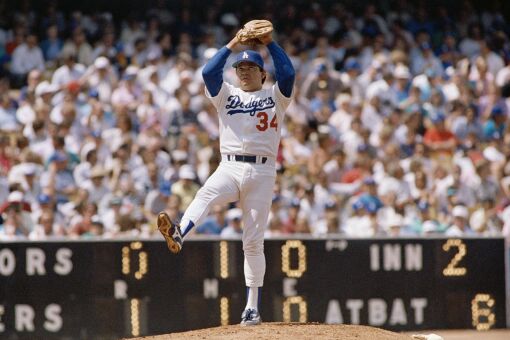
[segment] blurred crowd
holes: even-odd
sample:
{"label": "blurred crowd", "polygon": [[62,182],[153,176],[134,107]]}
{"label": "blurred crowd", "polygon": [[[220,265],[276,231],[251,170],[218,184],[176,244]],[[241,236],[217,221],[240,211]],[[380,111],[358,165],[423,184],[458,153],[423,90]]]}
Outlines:
{"label": "blurred crowd", "polygon": [[[246,20],[266,17],[275,24],[274,38],[289,54],[297,73],[292,102],[288,110],[277,161],[278,176],[266,236],[295,234],[337,234],[353,237],[440,235],[457,236],[510,236],[510,25],[497,6],[476,10],[468,0],[455,6],[430,8],[407,1],[382,1],[381,8],[368,4],[354,8],[335,3],[306,2],[277,4],[263,0],[258,6],[226,6],[222,1],[204,5],[201,11],[184,6],[168,8],[163,0],[131,15],[119,18],[108,12],[63,12],[55,1],[50,1],[43,12],[33,12],[30,1],[23,1],[18,9],[7,7],[7,0],[0,3],[0,240],[25,239],[41,240],[60,237],[121,236],[148,237],[155,234],[155,220],[159,211],[166,210],[172,219],[178,220],[202,184],[220,163],[217,112],[205,97],[201,68],[231,38]],[[194,233],[236,237],[242,233],[242,213],[234,204],[213,207],[205,222],[195,228]],[[223,79],[236,84],[235,74],[228,60]],[[269,74],[273,75],[272,61],[266,49],[260,46]],[[274,85],[273,76],[263,86]]]}

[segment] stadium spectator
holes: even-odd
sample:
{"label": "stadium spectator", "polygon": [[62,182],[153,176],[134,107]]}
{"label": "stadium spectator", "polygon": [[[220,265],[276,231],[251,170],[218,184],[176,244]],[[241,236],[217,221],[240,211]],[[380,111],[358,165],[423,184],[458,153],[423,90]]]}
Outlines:
{"label": "stadium spectator", "polygon": [[52,80],[52,84],[56,86],[60,89],[64,89],[67,85],[73,81],[77,81],[82,78],[86,70],[85,66],[76,62],[77,57],[74,51],[69,51],[64,51],[60,56],[63,64],[63,65],[56,69],[53,75]]}
{"label": "stadium spectator", "polygon": [[18,86],[25,84],[27,75],[31,70],[36,69],[43,71],[45,70],[44,59],[41,49],[37,46],[38,40],[36,33],[27,33],[23,43],[16,47],[12,54],[11,69],[11,75],[12,75],[14,84]]}
{"label": "stadium spectator", "polygon": [[90,88],[91,97],[97,97],[101,103],[110,104],[112,94],[118,83],[118,79],[116,74],[111,66],[109,59],[103,56],[94,59],[94,63],[87,70],[84,76],[79,80],[84,84]]}
{"label": "stadium spectator", "polygon": [[457,142],[452,132],[448,130],[445,124],[445,119],[444,115],[440,113],[433,117],[431,117],[431,121],[433,125],[427,129],[423,138],[424,143],[429,150],[430,156],[437,161],[445,159],[451,159],[451,156],[455,150]]}
{"label": "stadium spectator", "polygon": [[395,213],[387,218],[387,220],[383,223],[385,233],[390,237],[394,237],[405,236],[406,234],[405,230],[404,229],[405,225],[404,224],[403,217],[400,215]]}
{"label": "stadium spectator", "polygon": [[118,55],[119,51],[118,47],[116,46],[115,35],[114,29],[109,24],[105,29],[102,36],[100,41],[95,47],[92,52],[92,60],[94,60],[100,56],[104,56],[111,60],[117,60]]}
{"label": "stadium spectator", "polygon": [[457,205],[452,209],[451,213],[453,218],[453,222],[448,228],[444,234],[450,237],[460,237],[465,236],[476,235],[475,234],[469,225],[469,213],[466,207],[461,205]]}
{"label": "stadium spectator", "polygon": [[224,229],[228,226],[226,215],[226,210],[224,206],[221,205],[217,205],[212,208],[212,216],[206,218],[204,222],[196,228],[196,233],[199,234],[216,235],[220,235]]}
{"label": "stadium spectator", "polygon": [[352,207],[354,214],[346,222],[343,228],[347,236],[354,237],[369,237],[386,236],[385,232],[379,224],[376,218],[377,208],[374,202],[367,201],[363,202],[359,197],[353,204]]}
{"label": "stadium spectator", "polygon": [[24,162],[17,165],[16,167],[21,170],[22,175],[20,179],[20,183],[24,193],[24,199],[29,202],[31,206],[35,205],[37,201],[37,197],[42,193],[42,188],[39,179],[39,174],[41,170],[42,166],[35,163],[28,162]]}
{"label": "stadium spectator", "polygon": [[41,49],[43,53],[44,58],[48,67],[54,67],[57,60],[60,56],[61,51],[63,47],[63,41],[59,38],[57,25],[50,25],[46,31],[46,39],[42,40],[40,44]]}
{"label": "stadium spectator", "polygon": [[293,200],[292,201],[289,208],[288,209],[288,213],[286,217],[282,222],[281,229],[284,234],[291,234],[296,232],[299,218],[300,218],[300,208],[301,206],[299,201],[297,198]]}
{"label": "stadium spectator", "polygon": [[311,233],[314,235],[339,234],[341,226],[340,221],[340,217],[338,211],[338,207],[335,201],[329,201],[325,206],[324,217],[311,225]]}
{"label": "stadium spectator", "polygon": [[76,182],[78,186],[88,191],[88,202],[93,204],[99,205],[103,198],[110,193],[109,187],[106,184],[108,178],[108,174],[106,170],[100,165],[96,165],[90,169],[90,175],[88,179],[81,182]]}
{"label": "stadium spectator", "polygon": [[324,90],[326,95],[325,100],[330,101],[334,100],[336,96],[342,89],[341,74],[329,65],[327,60],[320,58],[313,61],[313,69],[303,81],[301,91],[302,95],[309,100],[315,97],[318,91]]}
{"label": "stadium spectator", "polygon": [[165,211],[167,211],[169,215],[169,217],[175,220],[181,219],[184,212],[184,211],[180,209],[181,204],[182,206],[182,201],[180,197],[180,196],[173,194],[168,197]]}
{"label": "stadium spectator", "polygon": [[38,241],[42,241],[56,238],[65,236],[65,233],[63,229],[57,225],[55,221],[54,212],[46,210],[42,213],[33,229],[27,237],[31,240]]}
{"label": "stadium spectator", "polygon": [[171,187],[171,183],[167,181],[162,181],[159,185],[159,187],[154,188],[148,192],[144,202],[144,214],[146,219],[154,224],[156,222],[157,214],[161,211],[165,210],[167,203],[168,197],[172,194]]}
{"label": "stadium spectator", "polygon": [[185,210],[191,202],[196,194],[199,188],[200,188],[198,184],[194,182],[196,179],[196,175],[191,165],[185,164],[179,168],[178,177],[178,181],[173,184],[171,188],[172,193],[180,197],[181,203],[179,209],[184,212]]}
{"label": "stadium spectator", "polygon": [[281,226],[286,214],[284,209],[282,209],[282,203],[281,205],[282,198],[280,194],[275,194],[273,198],[271,208],[268,219],[268,226],[265,232],[265,237],[281,236],[283,232]]}
{"label": "stadium spectator", "polygon": [[77,57],[77,62],[86,66],[90,65],[94,59],[92,53],[92,49],[91,45],[87,42],[86,36],[82,28],[78,26],[73,30],[72,34],[71,39],[67,40],[64,45],[62,49],[62,54],[75,54]]}
{"label": "stadium spectator", "polygon": [[87,236],[95,233],[96,231],[93,224],[93,220],[97,213],[97,205],[93,203],[82,203],[76,207],[78,214],[70,221],[71,225],[69,233],[70,236]]}
{"label": "stadium spectator", "polygon": [[478,204],[478,209],[473,211],[469,220],[469,225],[477,235],[482,236],[498,236],[502,235],[503,221],[498,217],[498,213],[495,204],[495,200],[487,199]]}
{"label": "stadium spectator", "polygon": [[226,215],[227,221],[227,225],[222,230],[220,234],[222,238],[237,238],[241,237],[242,233],[242,224],[241,226],[242,213],[241,209],[237,208],[233,208],[228,211]]}

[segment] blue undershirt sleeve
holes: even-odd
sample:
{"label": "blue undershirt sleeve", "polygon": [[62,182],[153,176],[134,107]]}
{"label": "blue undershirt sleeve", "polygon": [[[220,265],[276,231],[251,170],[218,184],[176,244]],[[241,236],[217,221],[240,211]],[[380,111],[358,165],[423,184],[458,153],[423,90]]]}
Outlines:
{"label": "blue undershirt sleeve", "polygon": [[276,42],[272,41],[267,47],[272,57],[274,64],[275,73],[275,77],[281,93],[287,97],[291,96],[295,78],[295,71],[289,58],[285,52]]}
{"label": "blue undershirt sleeve", "polygon": [[206,64],[202,71],[202,75],[206,86],[208,91],[213,98],[219,93],[223,82],[223,69],[225,64],[228,57],[231,53],[231,50],[226,47],[222,47]]}

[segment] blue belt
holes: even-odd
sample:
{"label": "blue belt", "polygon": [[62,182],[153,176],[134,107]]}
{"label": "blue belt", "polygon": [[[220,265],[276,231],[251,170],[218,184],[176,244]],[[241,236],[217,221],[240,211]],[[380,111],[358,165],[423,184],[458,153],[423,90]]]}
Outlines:
{"label": "blue belt", "polygon": [[[227,155],[227,160],[230,161],[244,162],[251,163],[256,163],[257,161],[257,156],[251,155]],[[260,159],[262,164],[265,164],[267,160],[267,157],[261,157]]]}

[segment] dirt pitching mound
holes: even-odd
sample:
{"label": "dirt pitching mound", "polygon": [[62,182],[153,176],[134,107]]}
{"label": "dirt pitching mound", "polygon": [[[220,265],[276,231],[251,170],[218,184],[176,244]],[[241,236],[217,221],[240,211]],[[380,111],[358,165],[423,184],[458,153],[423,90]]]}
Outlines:
{"label": "dirt pitching mound", "polygon": [[243,327],[236,325],[225,326],[164,335],[144,337],[137,339],[152,340],[181,339],[223,339],[237,340],[258,339],[293,339],[291,340],[306,339],[314,340],[325,339],[360,340],[412,340],[411,336],[392,332],[367,326],[347,325],[328,325],[316,323],[263,323],[262,325],[251,327]]}

